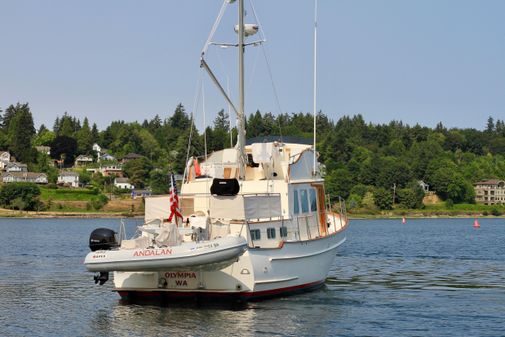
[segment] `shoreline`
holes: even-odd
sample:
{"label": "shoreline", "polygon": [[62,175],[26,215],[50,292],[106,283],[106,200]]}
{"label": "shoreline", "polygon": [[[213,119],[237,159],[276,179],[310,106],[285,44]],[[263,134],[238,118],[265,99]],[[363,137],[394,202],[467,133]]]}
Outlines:
{"label": "shoreline", "polygon": [[4,209],[0,209],[0,218],[39,218],[43,219],[52,218],[80,218],[84,219],[89,218],[89,219],[104,218],[143,218],[145,213],[136,212],[132,213],[126,212],[48,212],[26,211],[12,210]]}
{"label": "shoreline", "polygon": [[[106,219],[131,218],[144,218],[144,212],[136,212],[132,213],[128,212],[50,212],[25,211],[0,209],[0,218],[38,218],[42,219],[59,218],[72,218],[93,219],[102,218]],[[484,215],[479,212],[466,212],[462,211],[454,212],[456,214],[450,214],[439,211],[432,214],[422,213],[424,214],[414,214],[406,212],[403,214],[394,214],[390,212],[386,212],[379,214],[360,213],[352,214],[348,214],[349,220],[364,220],[387,219],[400,219],[404,218],[411,219],[464,218],[505,218],[505,215]]]}

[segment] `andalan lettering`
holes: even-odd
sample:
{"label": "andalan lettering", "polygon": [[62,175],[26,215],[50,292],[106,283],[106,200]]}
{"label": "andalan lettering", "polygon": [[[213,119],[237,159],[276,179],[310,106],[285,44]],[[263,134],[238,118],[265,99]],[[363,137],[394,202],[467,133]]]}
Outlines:
{"label": "andalan lettering", "polygon": [[172,249],[167,248],[165,249],[155,249],[149,250],[135,251],[133,254],[134,258],[136,256],[154,256],[167,255],[171,255],[172,253]]}

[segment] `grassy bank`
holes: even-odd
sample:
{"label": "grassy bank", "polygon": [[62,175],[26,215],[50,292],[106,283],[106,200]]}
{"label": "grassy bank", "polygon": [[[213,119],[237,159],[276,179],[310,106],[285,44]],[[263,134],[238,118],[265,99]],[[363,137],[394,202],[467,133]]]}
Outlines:
{"label": "grassy bank", "polygon": [[46,202],[50,200],[55,201],[90,201],[100,193],[96,190],[92,189],[78,188],[74,189],[64,188],[52,188],[40,187],[41,195],[40,197],[41,201]]}
{"label": "grassy bank", "polygon": [[354,218],[384,218],[417,217],[421,218],[422,217],[502,217],[505,213],[505,207],[498,205],[494,206],[475,204],[456,204],[449,207],[443,202],[440,203],[428,205],[421,209],[411,209],[395,208],[392,210],[385,210],[353,209],[348,211],[349,217]]}

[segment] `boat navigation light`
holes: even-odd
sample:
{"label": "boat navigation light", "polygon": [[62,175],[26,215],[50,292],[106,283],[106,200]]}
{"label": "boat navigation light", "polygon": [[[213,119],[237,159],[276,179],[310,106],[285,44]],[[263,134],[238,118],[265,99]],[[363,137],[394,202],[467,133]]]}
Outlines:
{"label": "boat navigation light", "polygon": [[[256,24],[244,24],[244,33],[245,37],[251,36],[257,33],[259,29],[259,26]],[[235,25],[234,29],[237,34],[238,32],[238,25]]]}

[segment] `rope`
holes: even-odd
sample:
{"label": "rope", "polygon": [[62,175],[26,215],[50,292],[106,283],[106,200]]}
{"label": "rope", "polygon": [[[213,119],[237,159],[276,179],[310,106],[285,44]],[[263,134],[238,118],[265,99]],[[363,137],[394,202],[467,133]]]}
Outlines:
{"label": "rope", "polygon": [[203,72],[204,71],[200,70],[200,75],[197,81],[193,106],[191,113],[190,124],[191,122],[190,128],[190,132],[188,141],[187,152],[186,156],[184,172],[183,177],[183,183],[186,179],[188,166],[187,164],[189,160],[193,131],[194,123],[194,114],[195,112],[198,108],[198,103],[200,95],[201,87],[201,83],[203,79]]}
{"label": "rope", "polygon": [[218,15],[204,46],[202,50],[202,55],[205,54],[217,29],[224,14],[228,0],[224,0]]}
{"label": "rope", "polygon": [[[270,80],[274,94],[274,96],[278,111],[279,115],[282,115],[282,110],[279,98],[276,87],[274,82],[273,77],[272,71],[270,65],[266,51],[266,48],[262,42],[261,44],[262,50],[265,60]],[[250,3],[254,17],[259,26],[262,27],[259,19],[256,13],[254,5],[252,0],[250,0]],[[282,127],[281,123],[280,118],[277,117],[281,143],[283,142],[282,131]],[[261,29],[259,31],[262,40],[266,41],[266,35],[262,32],[265,30]]]}

